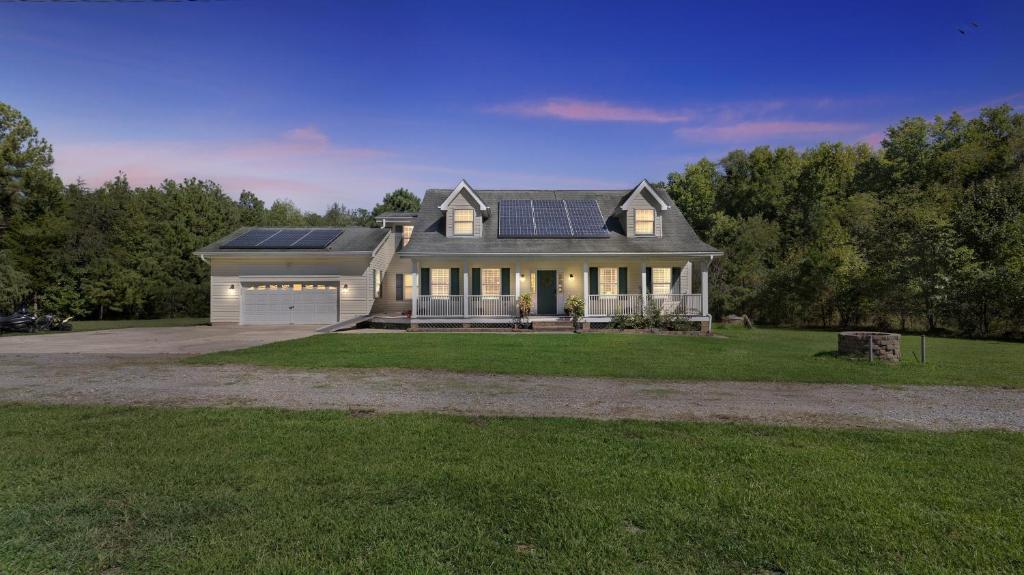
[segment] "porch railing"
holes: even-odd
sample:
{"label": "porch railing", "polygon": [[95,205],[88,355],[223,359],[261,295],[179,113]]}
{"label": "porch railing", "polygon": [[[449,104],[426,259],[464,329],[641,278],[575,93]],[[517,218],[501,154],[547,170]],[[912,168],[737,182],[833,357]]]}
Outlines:
{"label": "porch railing", "polygon": [[[644,312],[646,306],[643,294],[623,294],[625,295],[607,296],[593,295],[589,296],[589,316],[595,316],[636,315]],[[647,294],[647,300],[659,303],[663,314],[678,313],[690,316],[701,315],[701,294]]]}
{"label": "porch railing", "polygon": [[517,305],[515,300],[515,296],[510,295],[492,296],[469,295],[468,306],[469,315],[475,317],[514,317],[517,313]]}
{"label": "porch railing", "polygon": [[464,313],[463,301],[463,296],[458,295],[448,296],[426,296],[422,295],[416,300],[418,317],[462,317]]}

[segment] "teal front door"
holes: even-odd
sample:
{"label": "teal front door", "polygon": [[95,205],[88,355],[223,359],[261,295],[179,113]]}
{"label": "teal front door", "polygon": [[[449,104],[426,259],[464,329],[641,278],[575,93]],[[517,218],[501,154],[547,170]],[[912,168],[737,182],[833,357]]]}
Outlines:
{"label": "teal front door", "polygon": [[537,305],[538,315],[557,315],[557,272],[552,270],[537,270]]}

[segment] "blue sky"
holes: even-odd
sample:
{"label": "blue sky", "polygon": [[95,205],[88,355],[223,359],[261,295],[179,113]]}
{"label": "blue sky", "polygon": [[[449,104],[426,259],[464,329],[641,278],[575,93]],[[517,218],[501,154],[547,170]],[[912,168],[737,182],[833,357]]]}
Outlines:
{"label": "blue sky", "polygon": [[982,106],[1005,102],[1023,106],[1024,2],[806,2],[536,3],[255,2],[231,0],[218,2],[0,3],[0,99],[25,112],[54,147],[57,171],[67,182],[79,178],[95,186],[123,171],[135,185],[191,176],[213,179],[235,198],[244,187],[266,199],[289,198],[305,209],[321,210],[333,201],[368,208],[392,188],[452,187],[461,177],[478,187],[630,187],[643,177],[655,181],[697,159],[760,144],[806,146],[828,140],[879,142],[885,127],[906,116],[975,112]]}

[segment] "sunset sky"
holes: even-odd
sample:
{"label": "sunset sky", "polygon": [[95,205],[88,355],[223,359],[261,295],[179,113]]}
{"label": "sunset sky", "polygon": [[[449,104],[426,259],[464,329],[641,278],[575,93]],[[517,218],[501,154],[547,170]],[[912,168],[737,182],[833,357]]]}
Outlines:
{"label": "sunset sky", "polygon": [[980,107],[1002,103],[1024,106],[1024,2],[831,3],[731,2],[618,3],[570,2],[525,3],[231,2],[0,3],[0,100],[23,111],[54,146],[57,171],[66,182],[80,178],[93,187],[123,171],[134,185],[192,176],[215,180],[233,197],[246,188],[266,199],[289,198],[304,209],[320,211],[334,200],[352,207],[371,207],[386,191],[404,186],[419,194],[427,187],[451,187],[463,177],[476,187],[627,188],[643,178],[656,181],[705,155],[716,159],[731,149],[761,144],[805,146],[827,140],[878,144],[886,127],[906,116],[977,112]]}

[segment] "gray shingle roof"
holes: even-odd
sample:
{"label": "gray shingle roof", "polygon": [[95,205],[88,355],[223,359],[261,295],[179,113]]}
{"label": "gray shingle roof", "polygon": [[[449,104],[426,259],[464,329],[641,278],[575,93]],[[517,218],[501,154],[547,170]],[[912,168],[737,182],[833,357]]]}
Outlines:
{"label": "gray shingle roof", "polygon": [[222,245],[250,230],[257,229],[252,227],[244,227],[194,252],[202,255],[221,254],[246,254],[275,252],[285,254],[292,254],[304,252],[323,252],[343,254],[350,253],[372,253],[389,233],[388,229],[378,228],[350,227],[343,228],[343,233],[333,242],[324,249],[221,249]]}
{"label": "gray shingle roof", "polygon": [[[662,192],[658,192],[670,208],[663,213],[663,235],[659,237],[628,238],[617,210],[632,190],[473,190],[490,208],[489,217],[483,221],[482,238],[449,238],[445,236],[445,215],[438,207],[452,191],[444,189],[430,189],[425,193],[410,243],[400,252],[403,257],[422,255],[497,254],[586,254],[609,253],[634,254],[720,254],[721,252],[702,241],[670,198]],[[608,238],[498,238],[498,201],[506,199],[595,199],[604,216],[610,233]]]}

